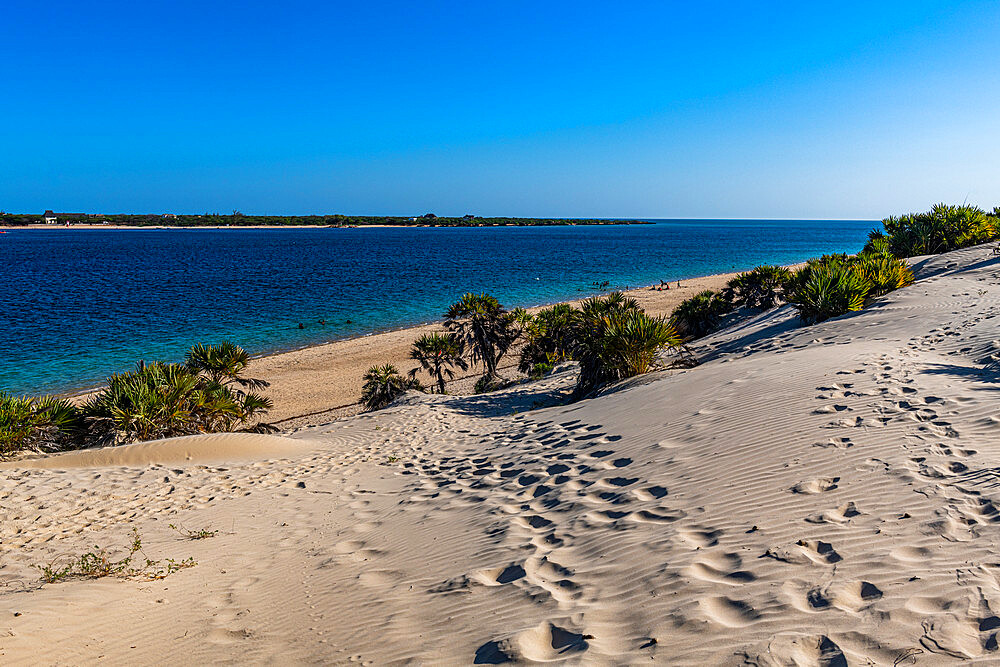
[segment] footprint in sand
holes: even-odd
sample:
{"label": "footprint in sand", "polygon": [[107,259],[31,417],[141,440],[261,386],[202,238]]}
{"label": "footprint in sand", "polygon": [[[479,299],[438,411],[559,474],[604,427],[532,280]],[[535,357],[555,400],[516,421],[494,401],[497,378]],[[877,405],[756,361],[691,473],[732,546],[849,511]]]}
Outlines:
{"label": "footprint in sand", "polygon": [[686,517],[687,513],[685,511],[677,509],[662,509],[650,510],[643,509],[630,514],[629,519],[639,522],[658,523],[669,523],[677,521]]}
{"label": "footprint in sand", "polygon": [[750,604],[724,596],[714,596],[699,600],[699,606],[707,619],[725,627],[736,628],[748,626],[759,618],[759,614]]}
{"label": "footprint in sand", "polygon": [[723,531],[696,527],[678,529],[677,534],[685,541],[698,548],[704,548],[714,546],[718,544],[718,539],[722,534]]}
{"label": "footprint in sand", "polygon": [[853,518],[861,515],[861,512],[858,510],[853,501],[849,502],[839,506],[835,509],[812,515],[806,518],[805,521],[811,523],[828,523],[843,524],[848,522]]}
{"label": "footprint in sand", "polygon": [[364,547],[365,543],[359,540],[346,540],[336,543],[333,548],[334,552],[341,554],[348,554],[356,552]]}
{"label": "footprint in sand", "polygon": [[739,555],[732,552],[726,553],[712,553],[706,554],[681,571],[684,575],[705,581],[733,585],[741,585],[755,580],[756,576],[747,571],[739,570],[742,561]]}
{"label": "footprint in sand", "polygon": [[657,485],[641,489],[633,489],[632,494],[638,499],[644,501],[656,500],[667,496],[667,489],[662,486]]}
{"label": "footprint in sand", "polygon": [[792,665],[823,665],[833,667],[839,667],[849,665],[841,648],[828,637],[824,635],[812,635],[793,633],[778,634],[769,641],[765,654],[761,656],[761,664]]}
{"label": "footprint in sand", "polygon": [[791,487],[790,492],[798,494],[816,494],[832,490],[837,488],[837,484],[841,479],[838,477],[825,477],[803,482],[801,482]]}
{"label": "footprint in sand", "polygon": [[477,572],[473,575],[473,579],[487,586],[499,586],[511,583],[525,577],[526,572],[523,566],[518,563],[514,563],[504,566],[481,570]]}
{"label": "footprint in sand", "polygon": [[815,409],[812,414],[828,414],[842,412],[851,410],[850,406],[839,404],[829,404]]}
{"label": "footprint in sand", "polygon": [[890,552],[890,556],[895,559],[907,563],[926,563],[932,554],[931,550],[926,548],[913,546],[903,546],[895,549]]}
{"label": "footprint in sand", "polygon": [[398,584],[405,576],[403,572],[392,570],[373,570],[362,573],[358,576],[358,580],[361,585],[368,587],[389,587]]}
{"label": "footprint in sand", "polygon": [[759,557],[764,558],[772,558],[778,561],[793,564],[817,564],[824,565],[838,563],[843,559],[836,551],[830,543],[816,540],[800,540],[793,545],[769,548]]}
{"label": "footprint in sand", "polygon": [[822,448],[833,448],[844,449],[852,447],[854,445],[850,437],[840,437],[838,438],[831,438],[825,441],[814,443],[814,446]]}
{"label": "footprint in sand", "polygon": [[823,587],[810,587],[802,582],[792,580],[785,583],[782,588],[795,607],[803,611],[812,612],[833,609],[857,613],[868,607],[883,597],[882,591],[872,583],[865,581],[856,581],[836,583]]}

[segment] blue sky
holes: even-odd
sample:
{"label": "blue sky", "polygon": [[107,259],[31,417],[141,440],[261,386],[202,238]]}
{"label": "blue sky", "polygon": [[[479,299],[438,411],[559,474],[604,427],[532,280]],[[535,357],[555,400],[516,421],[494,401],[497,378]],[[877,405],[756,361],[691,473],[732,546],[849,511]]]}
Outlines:
{"label": "blue sky", "polygon": [[0,18],[0,207],[5,211],[192,212],[399,214],[638,217],[869,218],[924,208],[938,201],[1000,204],[1000,2],[761,3],[739,2],[270,2],[45,2],[5,0]]}

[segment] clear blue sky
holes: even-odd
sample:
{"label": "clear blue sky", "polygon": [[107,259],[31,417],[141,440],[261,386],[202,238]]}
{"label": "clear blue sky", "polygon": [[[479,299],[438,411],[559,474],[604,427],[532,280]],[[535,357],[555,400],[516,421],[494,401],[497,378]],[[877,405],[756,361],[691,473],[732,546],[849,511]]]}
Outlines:
{"label": "clear blue sky", "polygon": [[541,2],[188,2],[48,2],[4,0],[0,20],[0,209],[9,211],[176,212],[313,213],[640,217],[869,218],[925,208],[937,201],[1000,205],[1000,3],[994,2]]}

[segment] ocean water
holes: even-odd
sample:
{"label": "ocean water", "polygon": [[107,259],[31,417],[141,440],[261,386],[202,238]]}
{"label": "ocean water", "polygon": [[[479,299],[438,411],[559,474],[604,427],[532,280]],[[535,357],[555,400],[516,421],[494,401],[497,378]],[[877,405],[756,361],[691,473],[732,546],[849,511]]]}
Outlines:
{"label": "ocean water", "polygon": [[436,320],[463,291],[491,292],[507,307],[537,305],[594,293],[594,283],[607,280],[617,289],[749,268],[762,263],[788,264],[830,252],[857,252],[875,221],[724,221],[676,220],[647,225],[546,227],[169,230],[12,230],[0,235],[0,389],[20,393],[63,392],[96,385],[111,373],[131,368],[137,359],[180,360],[191,343],[233,340],[254,353],[267,353]]}

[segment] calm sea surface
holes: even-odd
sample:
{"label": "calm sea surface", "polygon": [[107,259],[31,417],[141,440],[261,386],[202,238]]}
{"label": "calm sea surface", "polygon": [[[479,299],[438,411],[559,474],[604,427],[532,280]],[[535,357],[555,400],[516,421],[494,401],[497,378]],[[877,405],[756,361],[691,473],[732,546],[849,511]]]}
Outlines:
{"label": "calm sea surface", "polygon": [[593,283],[607,280],[617,288],[751,268],[760,263],[787,264],[829,252],[857,252],[875,221],[660,221],[655,225],[558,227],[289,229],[285,230],[11,230],[0,236],[0,389],[20,393],[64,391],[95,385],[113,372],[131,368],[137,359],[179,360],[190,344],[231,339],[255,353],[271,352],[435,320],[463,291],[490,291],[509,307],[536,305],[593,293]]}

